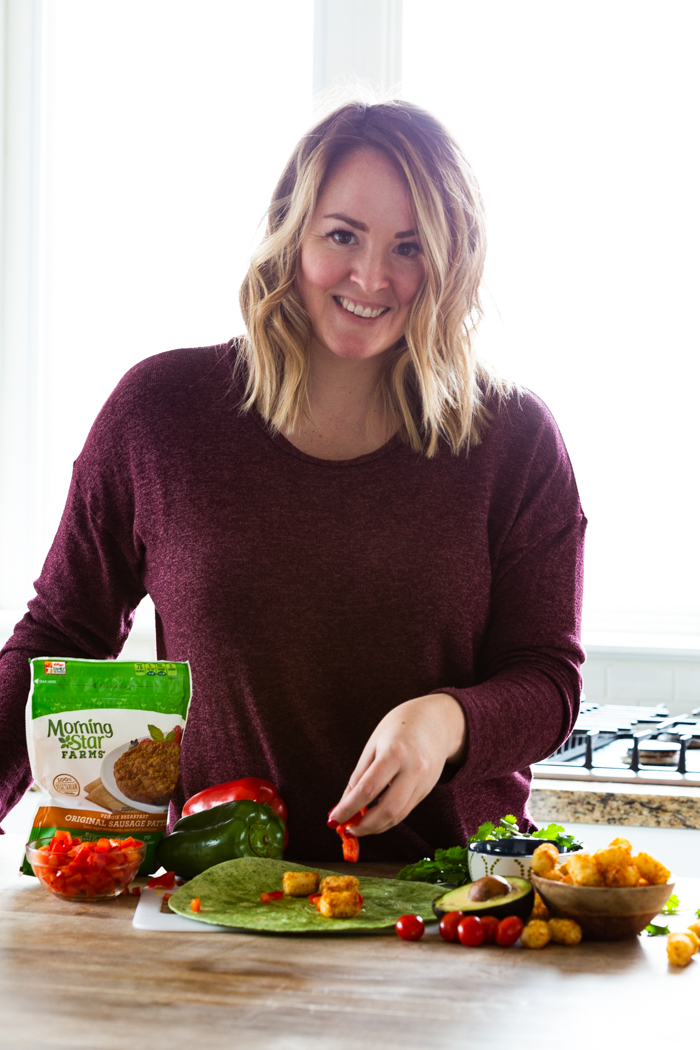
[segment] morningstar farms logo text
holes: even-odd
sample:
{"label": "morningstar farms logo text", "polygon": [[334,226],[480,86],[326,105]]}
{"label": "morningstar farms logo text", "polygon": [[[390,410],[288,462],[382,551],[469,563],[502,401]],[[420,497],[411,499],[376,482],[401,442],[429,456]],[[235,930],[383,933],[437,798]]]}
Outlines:
{"label": "morningstar farms logo text", "polygon": [[113,729],[111,724],[91,721],[83,722],[64,722],[60,719],[55,722],[49,718],[48,725],[48,737],[56,736],[61,746],[63,759],[102,758],[105,753],[103,749],[103,739],[109,739],[113,737]]}

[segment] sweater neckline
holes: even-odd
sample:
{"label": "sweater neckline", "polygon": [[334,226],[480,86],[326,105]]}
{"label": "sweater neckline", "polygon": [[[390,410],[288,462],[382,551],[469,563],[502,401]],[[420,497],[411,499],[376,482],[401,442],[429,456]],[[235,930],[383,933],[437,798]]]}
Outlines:
{"label": "sweater neckline", "polygon": [[398,433],[394,434],[386,443],[374,451],[355,458],[345,460],[325,459],[310,455],[299,449],[280,433],[273,433],[257,410],[253,409],[252,414],[265,437],[284,452],[308,463],[325,468],[342,468],[360,466],[389,454],[402,444]]}

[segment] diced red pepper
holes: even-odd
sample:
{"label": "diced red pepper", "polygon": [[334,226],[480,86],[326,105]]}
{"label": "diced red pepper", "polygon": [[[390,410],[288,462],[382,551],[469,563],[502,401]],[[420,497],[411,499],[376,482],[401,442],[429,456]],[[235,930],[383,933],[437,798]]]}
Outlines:
{"label": "diced red pepper", "polygon": [[[135,887],[131,887],[130,891],[132,895],[136,897],[140,897],[141,893],[141,888],[137,886]],[[164,895],[164,899],[167,896],[169,895]]]}
{"label": "diced red pepper", "polygon": [[175,873],[171,871],[165,873],[162,875],[149,879],[147,883],[147,888],[155,888],[174,889],[175,885]]}
{"label": "diced red pepper", "polygon": [[367,812],[367,807],[363,807],[360,811],[341,824],[329,817],[327,821],[327,826],[337,832],[341,838],[343,850],[343,856],[345,861],[356,862],[359,860],[359,840],[353,835],[347,834],[347,828],[358,825]]}
{"label": "diced red pepper", "polygon": [[191,899],[190,903],[190,907],[192,911],[198,913],[201,909],[201,899],[199,897]]}
{"label": "diced red pepper", "polygon": [[72,848],[72,837],[69,831],[63,830],[57,830],[48,848],[51,852],[66,853]]}
{"label": "diced red pepper", "polygon": [[353,835],[345,833],[344,826],[339,826],[336,830],[341,837],[344,861],[349,862],[358,862],[360,853],[359,846],[359,840]]}
{"label": "diced red pepper", "polygon": [[284,895],[283,891],[271,891],[273,892],[266,893],[264,892],[260,894],[260,899],[262,903],[269,903],[270,901],[283,899]]}
{"label": "diced red pepper", "polygon": [[[129,840],[111,839],[83,842],[66,831],[58,830],[50,843],[39,847],[37,852],[45,859],[45,863],[33,865],[35,873],[47,888],[61,895],[89,898],[102,895],[113,895],[120,889],[126,889],[136,873],[140,862],[143,843],[130,837]],[[125,851],[123,847],[126,840],[132,848]]]}
{"label": "diced red pepper", "polygon": [[320,901],[322,894],[320,893],[316,893],[308,896],[308,901],[318,909],[318,902]]}
{"label": "diced red pepper", "polygon": [[166,893],[164,894],[163,895],[163,902],[166,904],[173,895],[172,893]]}

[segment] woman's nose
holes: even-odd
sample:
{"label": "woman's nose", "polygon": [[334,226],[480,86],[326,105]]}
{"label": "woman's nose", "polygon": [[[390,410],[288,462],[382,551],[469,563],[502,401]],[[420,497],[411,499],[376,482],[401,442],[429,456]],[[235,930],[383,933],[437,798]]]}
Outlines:
{"label": "woman's nose", "polygon": [[356,262],[351,277],[365,293],[369,294],[387,288],[389,284],[389,266],[385,254],[380,251],[374,251],[368,248]]}

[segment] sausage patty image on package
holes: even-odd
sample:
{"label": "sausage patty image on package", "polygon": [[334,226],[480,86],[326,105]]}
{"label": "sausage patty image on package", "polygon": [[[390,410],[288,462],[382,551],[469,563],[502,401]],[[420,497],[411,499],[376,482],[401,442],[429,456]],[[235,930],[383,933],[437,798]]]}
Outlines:
{"label": "sausage patty image on package", "polygon": [[[43,792],[28,840],[49,840],[57,830],[67,830],[84,841],[94,841],[102,837],[133,837],[144,841],[148,848],[139,874],[156,870],[155,850],[166,829],[168,804],[180,773],[180,747],[191,694],[190,664],[181,662],[140,663],[127,661],[37,658],[30,660],[32,683],[26,710],[27,742],[33,777]],[[25,856],[22,869],[25,874],[34,874]]]}

